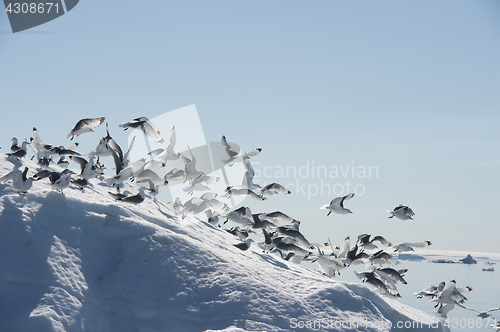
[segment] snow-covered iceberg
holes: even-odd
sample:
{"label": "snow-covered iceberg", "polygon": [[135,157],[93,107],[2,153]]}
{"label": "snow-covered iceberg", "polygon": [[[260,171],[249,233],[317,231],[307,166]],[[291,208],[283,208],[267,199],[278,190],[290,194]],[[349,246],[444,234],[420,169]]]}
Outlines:
{"label": "snow-covered iceberg", "polygon": [[[34,332],[55,331],[198,331],[211,330],[242,331],[339,330],[343,331],[446,330],[439,319],[390,299],[383,298],[362,284],[337,282],[300,266],[263,253],[255,246],[244,252],[234,247],[235,237],[194,218],[181,219],[163,203],[148,199],[136,206],[114,201],[106,192],[110,189],[94,178],[91,186],[83,192],[75,188],[66,189],[64,194],[51,190],[46,181],[38,181],[24,198],[7,185],[0,185],[0,331]],[[0,155],[0,175],[8,173],[15,165]],[[37,167],[34,162],[24,161],[32,174]],[[125,188],[133,192],[138,190],[127,184]]]}

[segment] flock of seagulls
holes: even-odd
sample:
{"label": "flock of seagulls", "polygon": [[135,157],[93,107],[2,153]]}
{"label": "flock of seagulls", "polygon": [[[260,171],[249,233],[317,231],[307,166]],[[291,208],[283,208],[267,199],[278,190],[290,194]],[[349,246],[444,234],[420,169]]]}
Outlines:
{"label": "flock of seagulls", "polygon": [[438,286],[432,285],[425,289],[419,292],[414,294],[419,299],[424,298],[428,298],[430,302],[436,302],[435,308],[438,308],[438,313],[440,317],[447,318],[448,313],[457,306],[469,310],[473,311],[478,313],[478,317],[485,319],[489,317],[493,318],[495,325],[491,325],[493,328],[498,329],[498,324],[499,320],[492,316],[491,312],[500,310],[500,307],[496,308],[493,308],[483,311],[464,306],[464,304],[467,299],[463,294],[464,293],[472,291],[472,287],[468,286],[457,287],[455,279],[448,282],[441,282]]}
{"label": "flock of seagulls", "polygon": [[[57,146],[45,143],[37,129],[33,127],[33,136],[20,144],[16,137],[12,138],[11,150],[6,153],[7,158],[20,161],[27,157],[29,145],[33,151],[33,156],[39,167],[32,176],[28,176],[29,168],[25,167],[21,172],[18,165],[9,173],[0,177],[0,184],[11,182],[11,187],[22,196],[28,193],[34,182],[46,179],[52,189],[62,193],[72,186],[83,191],[96,180],[110,187],[109,194],[118,203],[140,204],[149,196],[156,197],[160,190],[171,181],[181,181],[184,185],[183,191],[194,196],[184,203],[177,196],[169,204],[183,220],[187,215],[204,215],[210,225],[222,229],[235,236],[238,242],[232,244],[242,251],[247,250],[255,243],[262,252],[279,255],[282,259],[300,264],[304,260],[317,264],[319,273],[331,278],[340,275],[340,271],[355,265],[364,264],[366,271],[354,271],[355,275],[365,283],[370,284],[386,296],[401,297],[396,284],[408,284],[404,278],[408,270],[394,268],[400,263],[395,253],[413,252],[417,248],[431,246],[431,241],[392,243],[380,235],[360,234],[352,246],[349,235],[341,245],[334,247],[331,242],[311,243],[300,230],[300,221],[280,211],[264,211],[254,212],[246,205],[231,210],[223,200],[233,196],[248,196],[258,201],[267,200],[267,196],[291,194],[290,190],[278,183],[270,183],[263,187],[254,182],[255,172],[249,160],[262,152],[262,148],[256,148],[244,153],[237,152],[223,135],[221,140],[228,157],[221,161],[230,167],[237,163],[242,163],[244,167],[241,183],[229,185],[221,195],[210,190],[210,186],[218,182],[219,178],[205,174],[196,168],[196,157],[188,147],[189,155],[175,152],[176,140],[175,125],[169,134],[168,146],[148,152],[149,162],[144,158],[130,162],[129,157],[135,141],[134,137],[125,153],[111,136],[106,122],[106,136],[102,137],[94,150],[86,154],[77,151],[78,143]],[[446,283],[442,282],[439,286],[432,286],[415,294],[419,298],[427,298],[438,307],[438,314],[444,317],[456,306],[478,312],[478,317],[485,318],[491,316],[490,312],[500,309],[496,307],[485,312],[463,306],[466,299],[461,293],[471,291],[471,287],[456,287],[456,281]],[[126,130],[130,128],[139,129],[145,136],[158,143],[164,143],[161,133],[152,122],[145,117],[141,117],[121,123],[117,126]],[[105,122],[105,117],[81,119],[65,137],[71,140],[83,134],[92,132]],[[328,210],[327,217],[332,213],[343,215],[354,213],[344,206],[355,194],[351,193],[335,199],[320,208]],[[391,211],[389,218],[395,217],[401,220],[413,220],[414,212],[407,204],[401,204]],[[158,170],[166,168],[171,160],[180,160],[184,169],[171,168],[162,176],[158,175]],[[105,175],[106,166],[100,160],[110,156],[115,170],[112,175]],[[126,181],[135,182],[139,187],[138,192],[120,191]],[[69,169],[70,161],[78,165],[78,172]],[[56,164],[60,170],[49,169],[50,164]],[[228,221],[235,225],[230,228],[224,228]]]}

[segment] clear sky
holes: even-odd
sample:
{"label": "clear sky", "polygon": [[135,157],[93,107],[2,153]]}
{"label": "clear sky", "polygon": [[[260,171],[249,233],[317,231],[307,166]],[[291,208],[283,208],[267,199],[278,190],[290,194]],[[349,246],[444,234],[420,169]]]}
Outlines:
{"label": "clear sky", "polygon": [[[246,150],[261,146],[263,152],[251,160],[260,176],[255,182],[275,181],[292,185],[293,196],[271,197],[265,202],[244,201],[255,211],[281,210],[302,221],[301,231],[312,241],[324,241],[328,237],[337,245],[346,237],[366,233],[385,236],[394,243],[432,240],[434,249],[500,252],[497,242],[500,226],[498,213],[500,157],[500,2],[493,0],[464,1],[180,1],[110,2],[83,0],[71,11],[52,22],[12,35],[5,11],[0,13],[0,85],[2,116],[0,145],[5,152],[12,137],[29,138],[33,126],[37,127],[47,143],[67,144],[66,134],[80,118],[106,116],[115,138],[124,145],[128,136],[115,125],[142,115],[152,118],[187,105],[196,104],[207,142],[219,142],[222,134]],[[358,194],[346,204],[355,214],[326,216],[326,211],[317,209],[335,197],[332,193],[312,193],[324,183],[347,191],[347,182],[358,185]],[[279,168],[308,166],[312,173],[312,164],[330,169],[356,167],[356,173],[336,178],[309,175],[280,177]],[[409,204],[416,213],[414,222],[389,219],[387,211],[401,203]],[[102,126],[94,136],[81,136],[93,147],[105,132]],[[378,171],[370,177],[359,176],[358,171],[371,166]],[[263,173],[265,165],[273,178],[266,178]]]}

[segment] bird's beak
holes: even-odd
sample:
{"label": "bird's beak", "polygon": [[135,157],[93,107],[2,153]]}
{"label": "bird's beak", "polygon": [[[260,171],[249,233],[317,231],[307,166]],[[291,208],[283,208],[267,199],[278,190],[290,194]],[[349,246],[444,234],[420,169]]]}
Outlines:
{"label": "bird's beak", "polygon": [[351,212],[349,213],[353,214],[353,212]]}

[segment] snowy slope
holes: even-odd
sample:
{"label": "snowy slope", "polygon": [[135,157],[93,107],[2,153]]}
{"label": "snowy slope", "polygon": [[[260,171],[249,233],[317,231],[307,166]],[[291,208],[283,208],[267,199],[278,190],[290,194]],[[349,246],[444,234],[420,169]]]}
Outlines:
{"label": "snowy slope", "polygon": [[[382,298],[363,285],[337,282],[300,266],[261,252],[256,245],[243,253],[231,244],[238,243],[233,236],[204,222],[189,217],[183,220],[164,204],[149,199],[137,206],[116,202],[107,193],[110,189],[94,178],[91,187],[84,192],[72,187],[61,194],[50,189],[46,180],[37,181],[25,197],[20,196],[7,185],[0,185],[0,331],[37,331],[202,331],[207,330],[246,331],[261,330],[272,331],[309,330],[301,325],[321,320],[320,330],[338,330],[387,331],[390,323],[415,321],[424,324],[437,323],[437,319],[390,299]],[[0,177],[21,164],[9,161],[2,155],[0,159]],[[24,161],[30,169],[28,177],[38,169],[33,162]],[[131,192],[138,192],[132,185],[126,185]],[[428,330],[426,325],[418,331]]]}

